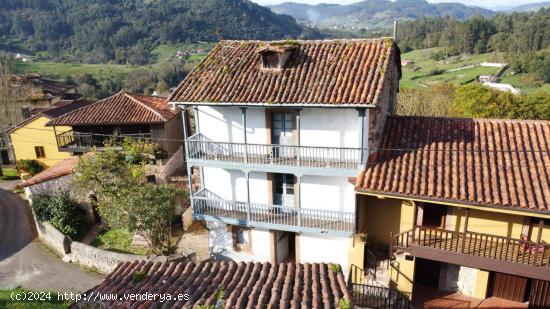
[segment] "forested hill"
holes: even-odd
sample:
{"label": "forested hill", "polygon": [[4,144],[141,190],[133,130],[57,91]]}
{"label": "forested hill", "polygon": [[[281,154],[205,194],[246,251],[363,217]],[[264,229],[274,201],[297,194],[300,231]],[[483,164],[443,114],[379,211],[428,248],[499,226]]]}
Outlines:
{"label": "forested hill", "polygon": [[276,15],[268,9],[246,0],[0,0],[0,49],[32,53],[40,51],[48,51],[50,55],[71,55],[74,59],[56,59],[60,60],[73,60],[78,59],[85,62],[104,62],[112,60],[121,63],[143,64],[148,62],[150,58],[148,53],[159,44],[204,41],[216,41],[220,39],[279,39],[300,36],[302,29],[291,16]]}
{"label": "forested hill", "polygon": [[295,17],[298,21],[315,23],[322,26],[347,25],[351,25],[371,27],[379,25],[389,25],[395,19],[416,19],[420,17],[439,17],[448,16],[462,20],[467,19],[475,15],[491,16],[495,13],[483,8],[467,6],[459,3],[444,3],[434,4],[424,0],[398,0],[394,1],[386,0],[365,0],[348,5],[326,4],[310,5],[290,2],[269,6],[274,12],[281,14],[287,14]]}

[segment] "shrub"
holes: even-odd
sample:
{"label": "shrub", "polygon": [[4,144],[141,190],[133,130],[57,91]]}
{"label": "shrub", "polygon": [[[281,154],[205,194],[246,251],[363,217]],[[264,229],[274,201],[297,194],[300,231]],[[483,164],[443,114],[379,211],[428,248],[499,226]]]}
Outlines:
{"label": "shrub", "polygon": [[38,221],[48,221],[61,232],[74,239],[79,238],[86,231],[87,225],[85,219],[85,214],[77,202],[70,198],[69,193],[64,192],[54,195],[39,195],[33,198],[32,208]]}
{"label": "shrub", "polygon": [[16,162],[16,167],[19,174],[24,173],[28,173],[31,177],[39,173],[44,170],[43,166],[39,161],[35,160],[20,160]]}

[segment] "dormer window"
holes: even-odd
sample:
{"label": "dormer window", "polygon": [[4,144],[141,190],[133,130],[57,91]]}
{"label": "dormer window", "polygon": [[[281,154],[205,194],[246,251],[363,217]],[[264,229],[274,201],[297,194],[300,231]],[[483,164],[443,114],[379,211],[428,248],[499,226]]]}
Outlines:
{"label": "dormer window", "polygon": [[261,57],[261,68],[265,70],[283,70],[285,67],[292,54],[293,50],[297,47],[297,43],[291,44],[282,43],[280,44],[275,43],[262,47],[258,51]]}

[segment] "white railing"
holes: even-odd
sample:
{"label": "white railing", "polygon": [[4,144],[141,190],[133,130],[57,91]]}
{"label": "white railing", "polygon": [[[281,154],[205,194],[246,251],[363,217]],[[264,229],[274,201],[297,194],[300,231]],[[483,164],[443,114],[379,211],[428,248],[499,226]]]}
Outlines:
{"label": "white railing", "polygon": [[354,233],[355,214],[351,212],[332,211],[316,209],[298,208],[285,206],[242,202],[224,200],[203,189],[193,195],[193,214],[195,218],[222,220],[227,219],[237,222],[243,225],[267,228],[272,229],[323,233],[324,232]]}
{"label": "white railing", "polygon": [[187,139],[186,143],[189,159],[232,162],[233,163],[288,166],[315,168],[322,168],[355,170],[361,164],[361,148],[331,147],[295,146],[288,145],[268,144],[259,144],[219,142],[210,141],[201,134],[196,134]]}

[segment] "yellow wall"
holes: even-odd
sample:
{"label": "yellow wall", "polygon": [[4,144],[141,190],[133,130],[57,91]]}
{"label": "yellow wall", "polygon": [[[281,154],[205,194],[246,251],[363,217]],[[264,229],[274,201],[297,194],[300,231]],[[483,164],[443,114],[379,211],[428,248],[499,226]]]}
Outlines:
{"label": "yellow wall", "polygon": [[[30,122],[10,133],[16,160],[29,159],[34,159],[39,161],[48,167],[57,163],[61,160],[68,158],[71,154],[67,152],[59,152],[53,127],[46,127],[45,125],[50,119],[43,117],[38,117],[38,118]],[[45,151],[45,158],[41,159],[37,159],[34,146],[43,146]],[[71,129],[70,127],[55,127],[58,133],[67,131]]]}
{"label": "yellow wall", "polygon": [[[542,232],[541,239],[543,241],[547,243],[550,243],[550,226],[546,224],[545,224]],[[533,223],[532,226],[533,226],[531,234],[531,239],[532,241],[536,241],[538,236],[538,232],[539,228],[538,227],[538,223]]]}
{"label": "yellow wall", "polygon": [[[471,209],[468,224],[468,231],[507,237],[511,237],[519,239],[521,234],[523,222],[523,217],[521,216],[509,214],[483,211],[475,209]],[[464,220],[466,211],[464,208],[448,207],[453,209],[454,215],[449,217],[454,217],[456,221],[455,229],[453,230],[463,232]]]}
{"label": "yellow wall", "polygon": [[389,244],[390,231],[396,234],[411,229],[413,225],[414,208],[412,203],[396,199],[381,199],[369,196],[365,198],[360,210],[361,215],[365,223],[365,229],[370,241],[381,244]]}
{"label": "yellow wall", "polygon": [[412,297],[413,287],[414,272],[414,268],[415,262],[402,259],[398,259],[392,263],[393,267],[390,267],[390,286],[396,288],[410,297]]}
{"label": "yellow wall", "polygon": [[489,280],[489,274],[491,274],[487,271],[478,270],[477,272],[476,279],[476,284],[474,293],[473,297],[480,299],[485,299],[487,296],[487,292]]}

